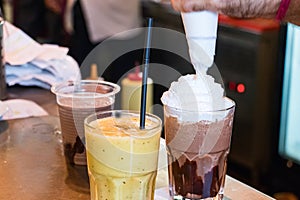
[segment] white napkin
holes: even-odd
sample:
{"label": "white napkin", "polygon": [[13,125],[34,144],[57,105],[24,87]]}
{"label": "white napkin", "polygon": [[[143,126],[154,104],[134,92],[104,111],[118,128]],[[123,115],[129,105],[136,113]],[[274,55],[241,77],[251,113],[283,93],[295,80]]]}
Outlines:
{"label": "white napkin", "polygon": [[61,47],[57,45],[44,44],[42,45],[37,42],[24,33],[23,31],[6,21],[5,20],[3,31],[3,47],[4,59],[6,70],[6,81],[9,86],[17,84],[27,86],[38,86],[43,88],[50,89],[52,85],[62,82],[72,80],[72,81],[79,80],[81,77],[79,67],[75,60],[71,57],[67,55],[69,48]]}
{"label": "white napkin", "polygon": [[[48,115],[47,111],[46,111],[40,106],[34,102],[29,100],[21,99],[12,99],[10,100],[0,101],[0,121],[3,120],[7,120],[23,118],[38,116],[43,116]],[[1,110],[5,111],[1,116]]]}
{"label": "white napkin", "polygon": [[3,116],[7,113],[9,109],[7,105],[2,101],[0,99],[0,120],[1,120]]}

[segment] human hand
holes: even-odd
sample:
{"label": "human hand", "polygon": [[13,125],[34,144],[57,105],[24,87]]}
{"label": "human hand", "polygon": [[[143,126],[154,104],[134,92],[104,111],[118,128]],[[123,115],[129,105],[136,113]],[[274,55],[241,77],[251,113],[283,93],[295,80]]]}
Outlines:
{"label": "human hand", "polygon": [[173,6],[175,10],[183,12],[190,12],[195,11],[208,10],[221,13],[232,17],[243,18],[261,17],[268,18],[275,18],[278,9],[280,4],[281,0],[171,0]]}

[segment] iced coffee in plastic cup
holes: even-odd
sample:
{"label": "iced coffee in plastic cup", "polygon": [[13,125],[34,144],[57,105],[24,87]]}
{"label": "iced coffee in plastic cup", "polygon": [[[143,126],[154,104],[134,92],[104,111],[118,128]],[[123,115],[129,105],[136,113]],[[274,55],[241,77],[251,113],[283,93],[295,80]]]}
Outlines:
{"label": "iced coffee in plastic cup", "polygon": [[229,152],[235,108],[235,103],[231,100],[223,95],[221,86],[215,83],[212,78],[207,75],[200,77],[196,75],[187,75],[179,79],[178,82],[172,83],[171,88],[163,95],[162,99],[164,106],[165,137],[166,141],[168,158],[169,188],[170,195],[172,199],[181,200],[185,199],[200,200],[222,200],[223,194],[227,164],[227,156]]}
{"label": "iced coffee in plastic cup", "polygon": [[115,96],[120,90],[119,86],[110,82],[94,80],[82,80],[77,82],[67,82],[52,87],[51,91],[55,94],[59,110],[59,115],[61,126],[64,154],[66,161],[68,171],[68,175],[66,182],[71,186],[78,190],[89,192],[89,184],[87,170],[86,152],[84,144],[84,119],[89,115],[100,111],[104,111],[113,109],[115,100]]}
{"label": "iced coffee in plastic cup", "polygon": [[140,129],[139,124],[140,116],[138,112],[130,111],[109,111],[107,112],[100,112],[86,118],[85,123],[85,130],[87,154],[88,165],[88,169],[90,180],[90,185],[91,199],[96,200],[108,199],[121,200],[127,199],[138,200],[154,200],[155,181],[157,173],[158,158],[162,125],[159,117],[146,113],[145,129]]}

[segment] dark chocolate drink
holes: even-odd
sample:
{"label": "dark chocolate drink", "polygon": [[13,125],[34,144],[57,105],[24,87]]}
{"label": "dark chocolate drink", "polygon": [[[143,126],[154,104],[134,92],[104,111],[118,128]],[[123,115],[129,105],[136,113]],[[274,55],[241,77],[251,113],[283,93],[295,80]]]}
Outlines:
{"label": "dark chocolate drink", "polygon": [[106,98],[95,100],[95,104],[91,106],[87,106],[79,102],[67,98],[62,100],[61,98],[59,108],[59,113],[63,138],[64,148],[64,152],[68,163],[72,164],[81,165],[86,165],[85,148],[83,143],[84,137],[84,123],[83,125],[84,119],[89,115],[101,111],[112,110],[112,102]]}
{"label": "dark chocolate drink", "polygon": [[234,109],[226,112],[228,113],[223,119],[219,119],[214,122],[206,120],[201,120],[197,122],[187,122],[179,121],[177,117],[169,114],[165,114],[165,134],[167,147],[169,166],[169,177],[170,195],[176,199],[191,199],[195,200],[204,199],[211,199],[218,200],[222,199],[227,163],[226,165],[227,156],[229,152],[232,127],[233,115]]}
{"label": "dark chocolate drink", "polygon": [[66,180],[67,184],[74,189],[82,191],[89,192],[89,182],[87,170],[87,166],[84,131],[84,121],[86,117],[97,112],[102,111],[111,110],[113,107],[115,99],[115,94],[121,90],[119,86],[109,82],[101,81],[83,80],[79,82],[68,82],[51,88],[52,92],[56,94],[57,103],[59,108],[59,114],[62,132],[63,148],[68,172],[68,176]]}
{"label": "dark chocolate drink", "polygon": [[68,177],[66,181],[73,187],[79,190],[88,192],[89,184],[87,169],[86,153],[84,141],[84,119],[89,115],[96,112],[100,111],[111,110],[113,103],[107,98],[103,98],[95,100],[94,106],[87,106],[75,100],[71,101],[72,100],[67,98],[65,99],[60,99],[59,111],[61,127],[63,139],[63,144],[64,154],[67,166],[68,173]]}

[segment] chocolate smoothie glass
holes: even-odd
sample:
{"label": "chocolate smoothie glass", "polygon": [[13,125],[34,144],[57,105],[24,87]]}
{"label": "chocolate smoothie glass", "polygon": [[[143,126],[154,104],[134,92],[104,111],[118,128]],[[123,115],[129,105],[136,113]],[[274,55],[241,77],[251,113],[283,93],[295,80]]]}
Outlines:
{"label": "chocolate smoothie glass", "polygon": [[113,109],[115,100],[115,96],[120,90],[119,86],[110,82],[94,80],[83,80],[76,82],[67,82],[52,87],[51,91],[55,94],[59,110],[59,115],[61,126],[64,153],[68,174],[66,181],[67,184],[74,189],[89,193],[89,181],[87,171],[86,151],[84,141],[85,141],[84,134],[84,119],[89,115],[100,111],[104,111]]}
{"label": "chocolate smoothie glass", "polygon": [[224,185],[227,166],[227,156],[229,152],[232,130],[235,106],[234,102],[224,96],[224,109],[208,111],[201,111],[196,107],[192,110],[185,110],[164,105],[165,135],[168,156],[169,190],[172,199],[199,200],[221,200],[223,196]]}

